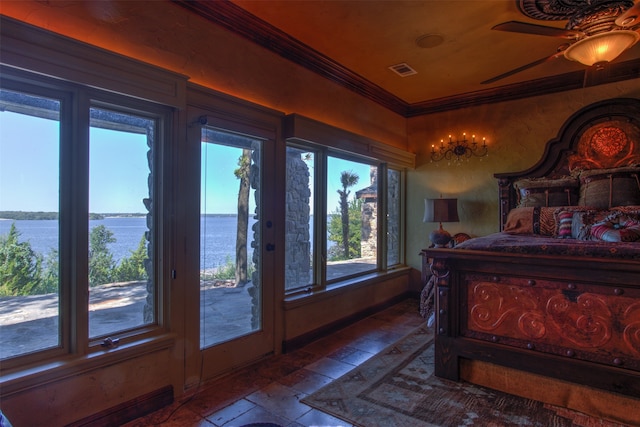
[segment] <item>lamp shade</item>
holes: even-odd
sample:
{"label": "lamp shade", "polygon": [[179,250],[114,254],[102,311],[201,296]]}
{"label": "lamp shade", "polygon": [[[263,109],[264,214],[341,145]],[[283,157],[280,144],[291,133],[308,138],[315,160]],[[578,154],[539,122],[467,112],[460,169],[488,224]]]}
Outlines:
{"label": "lamp shade", "polygon": [[640,37],[637,32],[628,30],[617,30],[590,36],[578,41],[567,48],[564,52],[564,56],[569,60],[576,61],[588,66],[601,62],[611,62],[624,51],[636,43]]}
{"label": "lamp shade", "polygon": [[425,210],[423,222],[458,222],[459,220],[457,209],[457,199],[445,199],[441,198],[439,199],[425,199]]}

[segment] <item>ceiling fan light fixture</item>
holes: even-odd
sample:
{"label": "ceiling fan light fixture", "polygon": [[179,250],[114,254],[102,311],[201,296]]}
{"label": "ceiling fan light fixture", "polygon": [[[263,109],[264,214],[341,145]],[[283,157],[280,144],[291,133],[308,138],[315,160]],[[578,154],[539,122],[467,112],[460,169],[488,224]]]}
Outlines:
{"label": "ceiling fan light fixture", "polygon": [[617,30],[590,36],[580,40],[568,47],[564,52],[564,56],[569,60],[576,61],[588,66],[603,62],[611,62],[623,52],[635,44],[640,39],[640,35],[637,32],[628,30]]}

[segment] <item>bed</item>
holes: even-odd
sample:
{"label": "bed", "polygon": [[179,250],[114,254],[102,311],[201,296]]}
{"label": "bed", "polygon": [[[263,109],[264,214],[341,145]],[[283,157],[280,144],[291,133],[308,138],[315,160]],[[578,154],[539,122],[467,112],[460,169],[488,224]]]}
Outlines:
{"label": "bed", "polygon": [[530,169],[521,172],[497,174],[500,232],[464,241],[453,248],[423,249],[422,254],[430,281],[425,291],[434,298],[426,300],[425,315],[432,310],[436,328],[435,375],[459,381],[461,364],[470,361],[485,362],[512,370],[558,379],[640,399],[640,179],[640,99],[617,98],[596,103],[583,108],[567,120],[556,137],[547,143],[542,159]]}

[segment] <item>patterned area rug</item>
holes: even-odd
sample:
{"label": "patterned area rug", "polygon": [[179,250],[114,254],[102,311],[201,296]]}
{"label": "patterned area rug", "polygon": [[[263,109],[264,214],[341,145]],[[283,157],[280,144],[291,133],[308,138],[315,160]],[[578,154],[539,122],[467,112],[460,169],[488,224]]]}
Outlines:
{"label": "patterned area rug", "polygon": [[333,415],[357,426],[367,427],[474,426],[556,426],[616,426],[620,425],[590,417],[580,413],[463,382],[455,382],[434,377],[433,332],[425,327],[420,327],[370,360],[302,400],[306,404]]}

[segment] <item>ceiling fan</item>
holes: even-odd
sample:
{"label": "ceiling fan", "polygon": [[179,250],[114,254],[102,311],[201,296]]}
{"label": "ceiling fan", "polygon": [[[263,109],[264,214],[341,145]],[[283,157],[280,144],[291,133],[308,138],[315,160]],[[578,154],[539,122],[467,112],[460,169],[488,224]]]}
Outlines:
{"label": "ceiling fan", "polygon": [[516,21],[511,21],[493,26],[493,30],[539,35],[561,38],[567,40],[553,54],[484,81],[480,84],[489,84],[541,64],[563,56],[567,59],[580,62],[588,66],[595,65],[600,68],[603,63],[612,61],[624,51],[634,45],[640,38],[640,2],[635,4],[633,0],[518,0],[518,7],[523,14],[534,19],[553,20],[568,20],[565,29]]}

